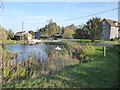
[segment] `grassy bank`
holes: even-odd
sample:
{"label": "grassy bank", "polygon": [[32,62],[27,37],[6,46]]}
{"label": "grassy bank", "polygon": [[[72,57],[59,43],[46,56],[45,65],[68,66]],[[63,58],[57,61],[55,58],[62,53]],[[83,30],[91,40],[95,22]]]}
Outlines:
{"label": "grassy bank", "polygon": [[108,56],[104,57],[103,58],[102,47],[100,46],[94,46],[96,50],[96,53],[93,53],[95,54],[90,56],[94,59],[93,60],[92,62],[78,64],[76,65],[67,66],[58,73],[50,76],[49,77],[45,76],[41,78],[39,78],[28,80],[27,79],[22,81],[16,81],[11,83],[5,84],[2,86],[5,88],[39,88],[47,88],[54,87],[52,88],[58,87],[65,88],[70,87],[87,88],[114,88],[118,87],[118,49],[115,48],[117,47],[107,47],[107,51],[106,55]]}
{"label": "grassy bank", "polygon": [[[91,61],[91,57],[90,59],[89,54],[96,53],[93,51],[95,51],[93,47],[90,45],[81,45],[77,43],[73,42],[64,42],[64,45],[60,45],[62,49],[63,50],[55,50],[56,46],[57,45],[48,46],[46,52],[48,55],[48,57],[46,61],[43,61],[41,57],[41,56],[40,52],[38,56],[39,58],[39,60],[36,60],[36,56],[35,58],[34,53],[30,55],[29,60],[26,60],[24,56],[22,58],[22,62],[16,61],[18,62],[10,61],[9,62],[7,61],[11,58],[6,58],[6,55],[4,53],[3,55],[5,55],[2,59],[3,59],[3,64],[4,62],[3,69],[3,83],[14,82],[12,81],[18,80],[22,80],[26,78],[28,79],[33,78],[37,78],[37,77],[41,78],[43,76],[50,76],[51,74],[55,74],[57,73],[65,67],[73,65],[80,63],[88,62]],[[9,57],[9,54],[8,55]]]}
{"label": "grassy bank", "polygon": [[[87,39],[63,39],[65,40],[77,42],[86,43],[91,43],[91,40]],[[119,40],[113,41],[108,41],[100,40],[96,40],[95,43],[120,43],[120,41]]]}

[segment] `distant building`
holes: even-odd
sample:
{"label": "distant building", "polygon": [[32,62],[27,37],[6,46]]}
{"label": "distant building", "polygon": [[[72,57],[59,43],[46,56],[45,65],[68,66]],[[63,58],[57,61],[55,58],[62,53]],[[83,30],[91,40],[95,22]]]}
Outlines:
{"label": "distant building", "polygon": [[120,25],[118,21],[116,21],[108,19],[104,19],[102,20],[103,30],[101,39],[104,40],[109,40],[113,38],[119,38],[119,29]]}
{"label": "distant building", "polygon": [[14,37],[14,40],[31,40],[32,39],[32,35],[25,31],[20,31],[22,32],[17,32]]}
{"label": "distant building", "polygon": [[39,32],[33,32],[35,33],[35,37],[36,39],[40,39],[41,35],[41,33]]}

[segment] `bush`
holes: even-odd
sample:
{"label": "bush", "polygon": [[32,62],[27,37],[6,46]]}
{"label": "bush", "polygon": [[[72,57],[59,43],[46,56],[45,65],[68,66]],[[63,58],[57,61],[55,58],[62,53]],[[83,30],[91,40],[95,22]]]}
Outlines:
{"label": "bush", "polygon": [[114,38],[111,38],[110,41],[116,41],[118,39]]}
{"label": "bush", "polygon": [[73,58],[77,58],[80,62],[82,61],[83,62],[85,60],[90,60],[91,61],[90,55],[94,54],[95,52],[95,50],[92,45],[80,45],[79,43],[75,42],[65,42],[65,47],[69,52],[69,54],[70,52]]}

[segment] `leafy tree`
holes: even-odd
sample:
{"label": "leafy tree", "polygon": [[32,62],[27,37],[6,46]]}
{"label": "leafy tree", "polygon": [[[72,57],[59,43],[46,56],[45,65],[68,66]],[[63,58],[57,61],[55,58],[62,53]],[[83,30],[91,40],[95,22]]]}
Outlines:
{"label": "leafy tree", "polygon": [[50,22],[48,25],[48,34],[50,37],[55,35],[58,29],[57,24],[54,22]]}
{"label": "leafy tree", "polygon": [[34,36],[34,32],[35,31],[31,30],[27,32]]}
{"label": "leafy tree", "polygon": [[86,38],[86,35],[84,34],[83,25],[79,25],[76,31],[75,30],[74,38],[77,39],[82,39]]}
{"label": "leafy tree", "polygon": [[62,34],[62,30],[59,25],[58,27],[57,24],[54,22],[50,21],[49,24],[44,27],[39,29],[38,32],[39,32],[43,35],[42,36],[52,37],[56,35],[57,34]]}
{"label": "leafy tree", "polygon": [[96,18],[98,17],[94,18],[93,18],[87,21],[87,23],[83,26],[85,27],[83,27],[86,35],[88,35],[91,40],[91,42],[95,42],[95,40],[100,38],[102,34],[102,21],[101,23],[100,18]]}
{"label": "leafy tree", "polygon": [[66,26],[72,29],[74,31],[78,30],[77,29],[77,28],[74,24],[70,24],[72,25]]}
{"label": "leafy tree", "polygon": [[9,40],[13,38],[14,36],[14,34],[12,30],[11,29],[7,31],[7,40]]}
{"label": "leafy tree", "polygon": [[62,34],[64,34],[64,38],[73,38],[73,36],[74,32],[71,28],[67,27],[64,29],[64,33]]}
{"label": "leafy tree", "polygon": [[79,28],[79,29],[76,30],[74,36],[75,39],[83,39],[87,38],[85,34],[84,30]]}
{"label": "leafy tree", "polygon": [[0,24],[0,44],[3,43],[3,45],[6,39],[7,41],[7,30],[4,29],[6,28],[3,28]]}
{"label": "leafy tree", "polygon": [[39,32],[43,35],[41,36],[48,36],[48,25],[47,25],[44,27],[39,29],[38,32]]}

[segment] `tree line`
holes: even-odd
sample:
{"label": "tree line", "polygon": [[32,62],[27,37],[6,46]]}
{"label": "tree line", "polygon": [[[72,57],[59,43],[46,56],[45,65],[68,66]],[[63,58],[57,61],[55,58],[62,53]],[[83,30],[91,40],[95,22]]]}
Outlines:
{"label": "tree line", "polygon": [[[81,25],[78,27],[73,24],[69,25],[70,26],[62,27],[58,26],[56,22],[49,22],[49,24],[37,30],[37,32],[39,32],[44,36],[50,37],[54,37],[56,35],[63,35],[65,39],[73,39],[71,38],[78,39],[90,39],[92,43],[93,42],[97,39],[100,39],[102,34],[102,22],[100,18],[94,17],[96,18],[89,19],[86,23],[86,24]],[[33,31],[29,31],[29,33],[33,34]]]}
{"label": "tree line", "polygon": [[[47,24],[49,25],[46,25],[43,27],[35,31],[31,30],[27,31],[34,36],[36,34],[33,32],[37,32],[41,33],[42,36],[55,39],[55,36],[60,36],[61,34],[64,38],[65,39],[90,39],[92,43],[93,42],[97,39],[100,39],[102,34],[102,21],[100,21],[100,18],[94,17],[96,18],[92,18],[87,21],[86,24],[81,25],[78,27],[73,24],[70,25],[65,27],[61,27],[58,25],[57,24],[57,23],[52,21]],[[12,30],[11,29],[9,30],[4,29],[1,25],[0,27],[1,31],[1,34],[0,34],[2,38],[1,40],[3,41],[5,39],[7,40],[11,40],[14,36],[14,34]]]}

